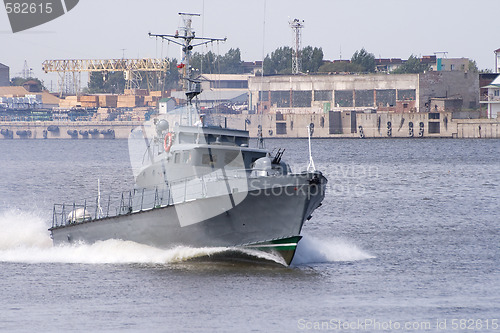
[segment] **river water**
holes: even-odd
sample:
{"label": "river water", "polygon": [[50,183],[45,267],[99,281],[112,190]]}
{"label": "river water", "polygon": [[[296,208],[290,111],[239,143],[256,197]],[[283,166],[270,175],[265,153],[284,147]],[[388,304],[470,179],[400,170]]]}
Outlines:
{"label": "river water", "polygon": [[[194,262],[187,259],[216,252],[212,249],[178,248],[163,250],[118,240],[53,248],[48,230],[51,223],[53,203],[69,201],[73,198],[95,198],[99,178],[103,193],[127,190],[133,185],[126,140],[0,140],[0,331],[11,332],[112,331],[183,332],[406,331],[500,331],[500,140],[393,139],[355,140],[312,140],[315,166],[329,177],[328,192],[323,204],[305,225],[302,239],[291,267],[263,263],[204,261]],[[284,157],[298,171],[308,164],[307,141],[298,139],[282,140],[266,140],[267,148],[287,148]]]}

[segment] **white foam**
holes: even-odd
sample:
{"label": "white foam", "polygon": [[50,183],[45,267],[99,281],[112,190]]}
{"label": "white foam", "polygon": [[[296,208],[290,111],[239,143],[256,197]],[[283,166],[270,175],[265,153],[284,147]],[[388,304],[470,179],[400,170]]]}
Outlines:
{"label": "white foam", "polygon": [[7,211],[0,213],[0,251],[10,250],[15,248],[24,247],[47,248],[53,245],[48,230],[48,226],[41,217],[33,213],[21,211],[16,209],[12,209]]}
{"label": "white foam", "polygon": [[375,257],[361,249],[352,242],[342,238],[334,238],[327,240],[316,238],[309,235],[305,235],[298,244],[297,249],[292,264],[296,265],[312,263],[338,262],[347,261],[355,261],[375,258]]}

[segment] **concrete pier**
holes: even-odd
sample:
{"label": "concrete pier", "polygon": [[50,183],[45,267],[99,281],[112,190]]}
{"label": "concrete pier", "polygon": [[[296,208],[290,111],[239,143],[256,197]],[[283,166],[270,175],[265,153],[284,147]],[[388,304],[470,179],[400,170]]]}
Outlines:
{"label": "concrete pier", "polygon": [[[294,113],[243,114],[233,115],[210,115],[212,125],[248,130],[251,137],[257,137],[260,128],[264,138],[306,138],[308,125],[314,128],[312,137],[321,138],[480,138],[500,138],[500,119],[453,119],[453,112],[417,112],[407,113],[379,112],[375,113],[352,110],[353,111],[333,111],[304,114]],[[53,122],[0,122],[0,139],[127,139],[132,130],[144,123],[139,121],[65,122],[51,121]],[[178,116],[166,116],[171,126],[180,121]]]}
{"label": "concrete pier", "polygon": [[127,121],[113,122],[109,121],[95,122],[89,122],[85,121],[79,122],[61,122],[53,121],[41,122],[43,121],[31,122],[20,121],[18,122],[0,122],[0,139],[127,139],[132,130],[136,127],[141,125],[143,122],[133,121]]}

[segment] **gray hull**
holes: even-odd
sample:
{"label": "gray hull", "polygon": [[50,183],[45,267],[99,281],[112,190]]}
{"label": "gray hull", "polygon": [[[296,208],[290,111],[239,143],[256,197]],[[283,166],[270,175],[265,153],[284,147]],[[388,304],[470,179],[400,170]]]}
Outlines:
{"label": "gray hull", "polygon": [[[187,211],[200,212],[218,205],[221,200],[227,200],[227,198],[217,197],[204,198],[126,214],[51,227],[52,238],[56,245],[83,241],[89,243],[110,239],[128,240],[161,248],[169,248],[179,245],[198,247],[234,247],[255,244],[298,236],[305,221],[320,204],[323,199],[326,180],[320,173],[315,173],[315,177],[310,174],[291,175],[278,185],[274,183],[272,187],[260,185],[258,189],[250,189],[240,203],[217,215],[197,223],[181,226],[181,219],[178,213]],[[231,195],[237,200],[240,193]]]}

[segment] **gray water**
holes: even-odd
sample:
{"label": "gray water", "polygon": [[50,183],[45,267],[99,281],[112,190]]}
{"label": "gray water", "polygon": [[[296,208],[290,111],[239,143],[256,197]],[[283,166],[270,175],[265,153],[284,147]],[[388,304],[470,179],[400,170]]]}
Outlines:
{"label": "gray water", "polygon": [[[187,259],[217,252],[213,249],[180,248],[161,250],[129,242],[114,240],[88,245],[53,248],[48,231],[53,203],[85,198],[96,198],[98,177],[103,193],[126,190],[133,185],[126,140],[73,141],[69,140],[0,140],[0,331],[13,332],[110,331],[181,332],[402,331],[500,331],[500,140],[375,140],[313,140],[313,154],[316,168],[324,171],[329,179],[328,192],[324,202],[304,228],[304,235],[291,268],[269,263],[226,262],[206,260],[194,262]],[[285,147],[285,158],[298,170],[308,165],[307,140],[267,140],[267,147]]]}

